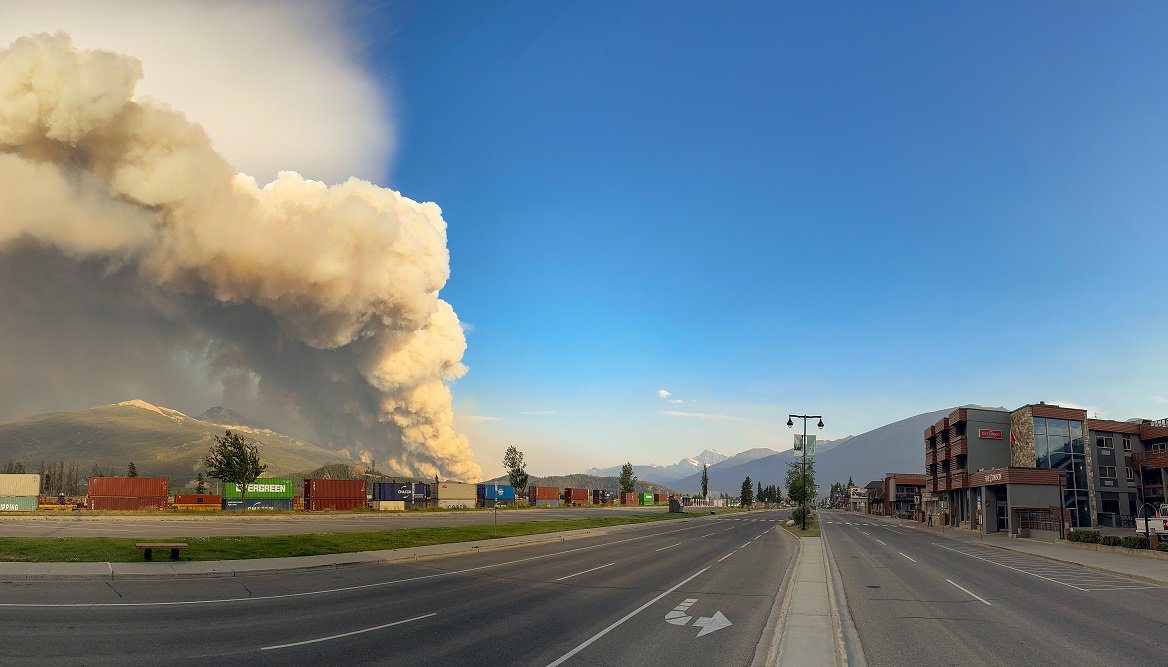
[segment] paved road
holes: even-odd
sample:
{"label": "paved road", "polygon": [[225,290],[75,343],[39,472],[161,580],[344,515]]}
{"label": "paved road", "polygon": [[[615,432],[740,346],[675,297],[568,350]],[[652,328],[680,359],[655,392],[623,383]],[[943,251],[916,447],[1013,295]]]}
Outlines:
{"label": "paved road", "polygon": [[11,664],[227,665],[350,664],[468,664],[749,665],[793,555],[794,540],[776,526],[787,512],[756,512],[638,526],[603,536],[403,564],[249,577],[152,581],[0,582],[0,645]]}
{"label": "paved road", "polygon": [[[175,514],[152,517],[148,515],[93,515],[77,512],[62,516],[40,514],[26,517],[9,515],[0,517],[0,537],[112,537],[151,538],[282,535],[331,532],[350,532],[404,528],[479,525],[490,525],[496,519],[492,510],[473,511],[348,513],[339,515],[302,513],[265,516],[251,514],[219,513],[191,516]],[[666,507],[585,507],[523,510],[501,510],[496,514],[499,523],[605,516],[618,516],[628,513],[665,513]],[[695,514],[705,513],[698,508],[688,508]]]}
{"label": "paved road", "polygon": [[1165,631],[1164,611],[1168,602],[1168,589],[1117,576],[913,529],[906,524],[868,515],[827,511],[821,513],[824,535],[842,581],[848,605],[868,665],[947,664],[1007,665],[1035,664],[1165,664],[1168,660],[1168,635]]}

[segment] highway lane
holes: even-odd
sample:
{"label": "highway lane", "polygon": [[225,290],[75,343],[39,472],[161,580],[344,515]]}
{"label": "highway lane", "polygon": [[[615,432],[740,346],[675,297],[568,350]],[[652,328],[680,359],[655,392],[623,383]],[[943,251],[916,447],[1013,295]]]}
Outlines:
{"label": "highway lane", "polygon": [[869,666],[933,663],[999,665],[1040,664],[1163,664],[1168,645],[1162,613],[1168,598],[1166,588],[1009,551],[945,537],[880,517],[842,512],[822,512],[823,531],[843,584],[848,607]]}
{"label": "highway lane", "polygon": [[[267,516],[253,514],[215,513],[194,516],[175,514],[153,517],[146,515],[92,515],[80,512],[64,515],[0,516],[0,537],[109,537],[154,538],[226,536],[252,536],[385,530],[405,528],[479,525],[491,525],[496,519],[495,512],[490,510],[467,511],[426,511],[343,514],[319,513],[278,514]],[[606,507],[557,508],[497,511],[497,522],[504,523],[604,516],[621,516],[628,513],[665,513],[666,507],[615,506]],[[706,513],[701,508],[688,508],[694,514]]]}
{"label": "highway lane", "polygon": [[[793,539],[774,531],[785,512],[756,512],[643,525],[602,536],[402,564],[236,578],[153,581],[15,582],[0,584],[0,637],[8,660],[41,664],[158,664],[160,658],[175,664],[281,664],[316,661],[321,664],[382,664],[405,661],[415,664],[555,664],[683,664],[698,661],[722,665],[749,664],[793,553]],[[665,617],[690,600],[681,613]]]}

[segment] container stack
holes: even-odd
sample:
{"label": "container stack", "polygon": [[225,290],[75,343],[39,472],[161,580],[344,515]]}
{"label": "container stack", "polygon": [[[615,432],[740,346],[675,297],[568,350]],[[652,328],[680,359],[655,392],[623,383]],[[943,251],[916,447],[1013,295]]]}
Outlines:
{"label": "container stack", "polygon": [[579,505],[585,505],[589,504],[589,493],[587,489],[581,488],[573,488],[569,487],[564,489],[563,496],[564,503],[568,506]]}
{"label": "container stack", "polygon": [[478,506],[486,508],[491,508],[497,506],[514,506],[516,498],[514,486],[497,484],[478,484],[476,487],[476,494]]}
{"label": "container stack", "polygon": [[159,509],[167,507],[169,494],[169,482],[167,478],[127,477],[91,477],[88,483],[89,509],[94,510],[128,510]]}
{"label": "container stack", "polygon": [[367,486],[365,480],[350,480],[306,479],[304,483],[305,507],[306,511],[347,510],[365,508],[367,501]]}
{"label": "container stack", "polygon": [[560,491],[556,487],[538,486],[529,486],[528,491],[528,498],[530,506],[539,507],[558,507],[560,503]]}
{"label": "container stack", "polygon": [[39,498],[41,479],[39,474],[0,474],[0,511],[33,511],[39,507]]}
{"label": "container stack", "polygon": [[223,496],[219,495],[203,494],[180,494],[175,496],[173,505],[174,509],[201,511],[221,511]]}
{"label": "container stack", "polygon": [[653,503],[656,504],[667,502],[668,498],[667,494],[663,493],[653,493]]}
{"label": "container stack", "polygon": [[651,493],[646,492],[638,494],[638,504],[643,506],[652,505],[653,503],[653,494]]}
{"label": "container stack", "polygon": [[295,491],[295,482],[289,478],[260,478],[247,485],[245,494],[241,493],[239,485],[232,483],[224,484],[224,490],[223,509],[230,511],[292,510]]}
{"label": "container stack", "polygon": [[474,508],[476,503],[476,488],[474,484],[451,482],[442,482],[437,485],[436,493],[437,497],[437,504],[439,508],[454,509]]}
{"label": "container stack", "polygon": [[403,483],[391,482],[376,482],[372,484],[371,499],[371,508],[378,511],[405,511],[407,498],[412,499],[413,495],[413,484],[408,482]]}
{"label": "container stack", "polygon": [[636,505],[638,502],[638,495],[634,492],[620,492],[620,501],[622,505]]}

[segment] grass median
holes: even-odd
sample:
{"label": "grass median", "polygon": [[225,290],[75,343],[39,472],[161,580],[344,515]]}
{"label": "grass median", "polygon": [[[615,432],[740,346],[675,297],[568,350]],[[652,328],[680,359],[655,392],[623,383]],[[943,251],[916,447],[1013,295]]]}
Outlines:
{"label": "grass median", "polygon": [[651,522],[696,516],[692,514],[658,513],[643,515],[571,518],[500,524],[496,528],[490,523],[468,526],[431,527],[358,532],[302,534],[281,536],[246,536],[119,538],[91,537],[32,538],[0,537],[0,561],[13,562],[133,562],[143,560],[142,550],[135,547],[135,543],[151,541],[179,541],[190,545],[182,554],[182,559],[196,561],[249,559],[317,555],[405,548],[489,539]]}
{"label": "grass median", "polygon": [[783,525],[786,530],[797,537],[821,537],[819,518],[815,513],[808,516],[806,530],[802,530],[802,524],[798,522],[791,526]]}

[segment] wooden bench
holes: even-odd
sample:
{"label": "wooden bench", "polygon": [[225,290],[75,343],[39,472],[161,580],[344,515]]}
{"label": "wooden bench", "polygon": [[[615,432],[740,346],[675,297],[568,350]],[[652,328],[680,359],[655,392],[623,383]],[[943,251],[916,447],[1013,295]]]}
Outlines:
{"label": "wooden bench", "polygon": [[188,548],[188,545],[184,543],[136,543],[135,547],[144,550],[144,560],[148,561],[152,561],[152,553],[154,549],[169,549],[171,552],[171,560],[179,560],[180,550]]}

